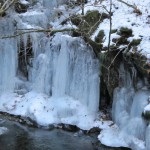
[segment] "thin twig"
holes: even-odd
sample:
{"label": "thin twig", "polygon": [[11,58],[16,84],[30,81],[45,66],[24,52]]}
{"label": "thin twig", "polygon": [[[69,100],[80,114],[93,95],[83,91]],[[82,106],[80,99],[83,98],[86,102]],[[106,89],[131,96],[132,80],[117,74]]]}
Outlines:
{"label": "thin twig", "polygon": [[32,30],[28,29],[22,29],[22,31],[25,30],[26,30],[26,31],[18,33],[13,35],[9,35],[1,36],[0,39],[14,38],[21,35],[30,33],[39,32],[49,32],[51,36],[52,35],[55,34],[57,32],[71,31],[72,31],[76,30],[72,28],[69,29],[67,28],[65,29],[58,29],[54,30],[42,29],[30,29]]}
{"label": "thin twig", "polygon": [[109,19],[110,27],[109,34],[108,47],[108,53],[110,50],[111,37],[112,25],[112,16],[111,18],[112,12],[112,0],[110,0],[110,4],[109,15],[110,18]]}

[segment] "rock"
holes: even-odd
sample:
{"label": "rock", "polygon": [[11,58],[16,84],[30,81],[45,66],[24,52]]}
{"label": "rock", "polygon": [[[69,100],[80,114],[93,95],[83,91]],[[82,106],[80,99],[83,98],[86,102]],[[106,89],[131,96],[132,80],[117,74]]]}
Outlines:
{"label": "rock", "polygon": [[100,133],[101,129],[97,127],[95,127],[91,128],[88,132],[87,130],[87,134],[98,133]]}
{"label": "rock", "polygon": [[76,3],[79,4],[84,3],[82,2],[86,3],[89,1],[87,0],[76,0]]}
{"label": "rock", "polygon": [[18,13],[23,13],[27,12],[27,10],[29,6],[29,2],[25,1],[27,0],[22,1],[24,0],[20,1],[19,1],[15,3],[15,11]]}
{"label": "rock", "polygon": [[98,34],[95,38],[95,42],[100,43],[104,42],[103,41],[104,35],[105,37],[104,30],[100,30]]}
{"label": "rock", "polygon": [[63,124],[62,127],[63,130],[71,132],[75,132],[80,130],[77,126],[73,125]]}
{"label": "rock", "polygon": [[142,117],[146,120],[150,121],[150,111],[146,111],[142,113]]}

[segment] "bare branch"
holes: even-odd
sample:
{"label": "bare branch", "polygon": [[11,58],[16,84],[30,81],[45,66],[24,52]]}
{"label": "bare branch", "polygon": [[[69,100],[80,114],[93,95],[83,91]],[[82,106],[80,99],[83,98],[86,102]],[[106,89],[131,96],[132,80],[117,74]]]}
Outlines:
{"label": "bare branch", "polygon": [[135,13],[137,13],[139,15],[143,14],[142,13],[137,7],[136,5],[132,5],[122,0],[116,0],[128,6],[129,7],[133,8]]}
{"label": "bare branch", "polygon": [[20,32],[20,30],[24,31],[13,35],[9,35],[1,36],[0,39],[14,38],[21,35],[30,33],[39,32],[49,32],[49,33],[51,36],[57,32],[72,31],[76,30],[72,28],[71,29],[65,28],[67,29],[59,29],[61,30],[57,29],[56,30],[46,29],[19,29]]}
{"label": "bare branch", "polygon": [[135,9],[135,6],[128,3],[122,0],[116,0],[118,1],[122,3],[123,3],[129,7],[130,7],[134,9]]}
{"label": "bare branch", "polygon": [[108,47],[108,53],[110,50],[111,37],[112,25],[112,16],[111,18],[112,12],[112,0],[110,0],[110,4],[109,15],[109,19],[110,27],[109,34]]}
{"label": "bare branch", "polygon": [[0,6],[0,16],[8,10],[12,5],[13,4],[18,0],[7,0],[3,3],[5,4],[2,4],[1,8]]}

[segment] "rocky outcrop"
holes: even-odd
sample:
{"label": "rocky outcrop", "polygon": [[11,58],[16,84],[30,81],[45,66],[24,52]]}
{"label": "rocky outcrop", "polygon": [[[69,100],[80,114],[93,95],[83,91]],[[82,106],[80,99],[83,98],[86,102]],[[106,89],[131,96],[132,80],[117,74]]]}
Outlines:
{"label": "rocky outcrop", "polygon": [[[136,90],[136,85],[138,80],[137,77],[144,81],[146,85],[150,86],[149,85],[150,81],[150,64],[148,58],[138,50],[138,45],[140,44],[141,40],[142,39],[133,39],[133,40],[129,42],[127,38],[132,37],[132,30],[124,27],[122,27],[118,30],[112,30],[112,33],[116,33],[118,35],[117,38],[113,38],[111,42],[115,43],[110,46],[111,51],[109,52],[107,51],[108,47],[102,47],[103,53],[100,53],[100,57],[99,58],[101,62],[101,95],[107,97],[107,100],[105,100],[105,104],[107,104],[109,99],[111,103],[111,101],[113,97],[113,93],[114,89],[120,85],[119,76],[119,67],[122,62],[125,66],[128,71],[133,78],[133,84]],[[102,31],[101,30],[99,34],[100,36],[99,40],[101,43],[104,36]],[[133,69],[136,70],[136,75],[134,74]],[[120,49],[121,45],[124,48]],[[104,99],[102,98],[101,102]],[[109,97],[107,96],[109,93]],[[97,40],[97,39],[98,38],[94,39]]]}

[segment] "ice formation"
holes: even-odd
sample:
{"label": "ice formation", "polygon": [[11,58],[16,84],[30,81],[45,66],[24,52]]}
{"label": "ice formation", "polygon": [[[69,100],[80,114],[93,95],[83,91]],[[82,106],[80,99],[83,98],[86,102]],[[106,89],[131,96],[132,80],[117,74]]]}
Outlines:
{"label": "ice formation", "polygon": [[[14,38],[0,40],[0,88],[0,110],[6,112],[31,118],[31,119],[36,121],[39,125],[48,126],[49,124],[58,123],[74,124],[84,129],[88,129],[92,127],[98,110],[99,102],[99,63],[91,47],[86,44],[80,37],[72,37],[67,33],[58,33],[53,36],[49,37],[47,33],[30,33]],[[23,29],[46,28],[49,20],[46,11],[47,10],[41,11],[41,7],[37,12],[37,7],[36,9],[14,17],[17,21],[16,28]],[[9,17],[8,20],[1,20],[0,28],[2,35],[13,35],[15,31],[14,23]],[[22,54],[21,58],[24,63],[24,65],[20,67],[18,61],[21,53]],[[29,42],[32,48],[32,52],[28,50]],[[42,5],[46,5],[49,1],[45,0]],[[25,66],[27,73],[22,72]],[[53,0],[51,6],[56,5]],[[11,25],[7,24],[8,21]]]}

